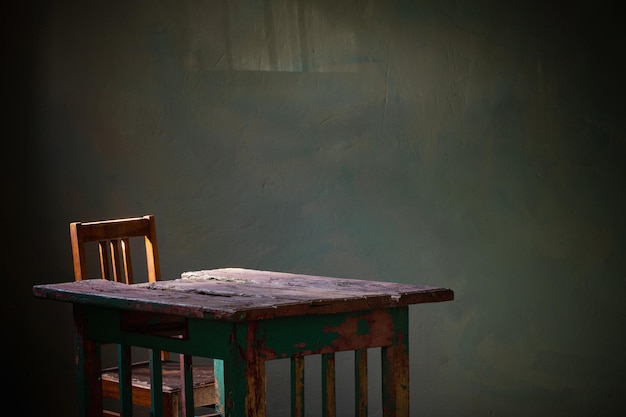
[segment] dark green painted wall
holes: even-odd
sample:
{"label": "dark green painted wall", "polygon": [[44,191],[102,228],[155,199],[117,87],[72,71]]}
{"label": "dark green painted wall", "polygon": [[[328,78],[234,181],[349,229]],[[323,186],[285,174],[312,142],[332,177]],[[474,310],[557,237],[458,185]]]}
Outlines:
{"label": "dark green painted wall", "polygon": [[[625,393],[625,226],[624,171],[623,38],[616,12],[594,2],[546,5],[542,2],[362,1],[225,1],[27,2],[5,7],[5,139],[2,152],[4,233],[0,267],[5,288],[3,356],[12,358],[7,374],[18,377],[14,395],[27,407],[53,409],[47,415],[74,415],[71,307],[35,299],[29,291],[33,284],[72,280],[68,222],[150,213],[156,214],[164,277],[175,278],[184,270],[233,266],[444,286],[455,289],[455,302],[411,308],[412,416],[620,416]],[[346,415],[350,405],[343,401],[339,410]]]}

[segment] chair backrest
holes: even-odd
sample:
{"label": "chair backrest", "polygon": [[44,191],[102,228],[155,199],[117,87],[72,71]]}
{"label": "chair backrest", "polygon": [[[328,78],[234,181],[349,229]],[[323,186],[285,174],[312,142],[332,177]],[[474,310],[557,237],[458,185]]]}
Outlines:
{"label": "chair backrest", "polygon": [[90,242],[97,242],[100,261],[101,278],[129,284],[134,283],[133,276],[130,239],[144,237],[147,268],[147,278],[150,283],[160,280],[160,268],[156,235],[155,219],[153,215],[145,215],[147,216],[88,222],[70,222],[70,231],[75,281],[87,279],[87,257],[86,244]]}

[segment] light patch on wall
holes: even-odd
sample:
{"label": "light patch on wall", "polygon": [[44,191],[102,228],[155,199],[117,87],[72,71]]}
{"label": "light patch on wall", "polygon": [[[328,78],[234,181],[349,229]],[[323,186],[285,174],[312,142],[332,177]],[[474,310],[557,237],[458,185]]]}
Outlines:
{"label": "light patch on wall", "polygon": [[[355,33],[344,25],[337,25],[315,8],[302,3],[289,0],[266,0],[263,4],[263,13],[250,16],[249,8],[229,9],[230,51],[234,70],[304,72],[308,71],[321,72],[350,70],[344,61],[346,57],[352,56],[355,48]],[[253,31],[247,31],[246,27],[253,27]],[[252,18],[253,22],[248,21]]]}
{"label": "light patch on wall", "polygon": [[262,2],[247,2],[225,1],[218,5],[214,5],[212,16],[194,16],[192,9],[190,18],[193,25],[201,28],[194,35],[186,64],[192,67],[221,71],[327,72],[351,72],[357,69],[361,60],[356,58],[356,37],[354,29],[344,18],[342,13],[315,8],[312,3],[288,0],[266,0]]}

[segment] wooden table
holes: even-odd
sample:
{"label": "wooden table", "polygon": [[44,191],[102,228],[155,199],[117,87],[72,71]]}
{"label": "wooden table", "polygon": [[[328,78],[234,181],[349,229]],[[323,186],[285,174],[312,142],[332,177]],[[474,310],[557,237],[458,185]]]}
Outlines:
{"label": "wooden table", "polygon": [[[99,380],[100,366],[100,343],[116,343],[215,359],[219,396],[219,412],[228,417],[265,417],[265,360],[292,358],[292,416],[302,416],[304,411],[304,356],[322,354],[323,416],[335,416],[335,352],[355,350],[355,415],[367,415],[367,348],[381,348],[383,415],[387,417],[409,417],[409,339],[408,306],[413,304],[448,301],[455,297],[451,289],[385,282],[334,278],[234,268],[184,272],[180,279],[152,283],[128,285],[98,279],[33,286],[34,295],[41,298],[74,303],[80,417],[101,416],[102,398]],[[160,384],[159,355],[151,355],[154,362],[153,386]],[[159,404],[157,395],[153,389],[153,404]],[[161,411],[156,406],[152,415],[159,416]]]}

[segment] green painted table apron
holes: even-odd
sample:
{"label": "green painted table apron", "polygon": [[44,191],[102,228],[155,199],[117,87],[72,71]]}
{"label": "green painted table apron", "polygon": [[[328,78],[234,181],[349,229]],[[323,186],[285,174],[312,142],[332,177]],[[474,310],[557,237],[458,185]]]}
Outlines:
{"label": "green painted table apron", "polygon": [[[409,340],[408,305],[452,300],[454,295],[451,289],[376,281],[324,277],[236,268],[184,272],[180,279],[129,285],[97,279],[33,286],[34,295],[42,298],[73,303],[80,417],[102,416],[102,394],[100,382],[100,344],[119,343],[120,395],[122,415],[129,416],[132,412],[130,393],[130,346],[152,348],[152,386],[162,385],[160,350],[215,359],[215,371],[219,400],[218,411],[228,417],[265,417],[265,361],[291,357],[291,395],[292,417],[304,416],[304,356],[317,354],[322,356],[322,414],[327,417],[335,416],[335,352],[355,351],[355,408],[357,416],[367,416],[367,348],[381,348],[383,417],[409,417]],[[161,391],[152,389],[152,416],[159,417],[163,411],[154,404],[162,404]],[[188,417],[193,415],[193,400],[186,403]],[[186,398],[190,398],[190,386],[185,386]]]}

